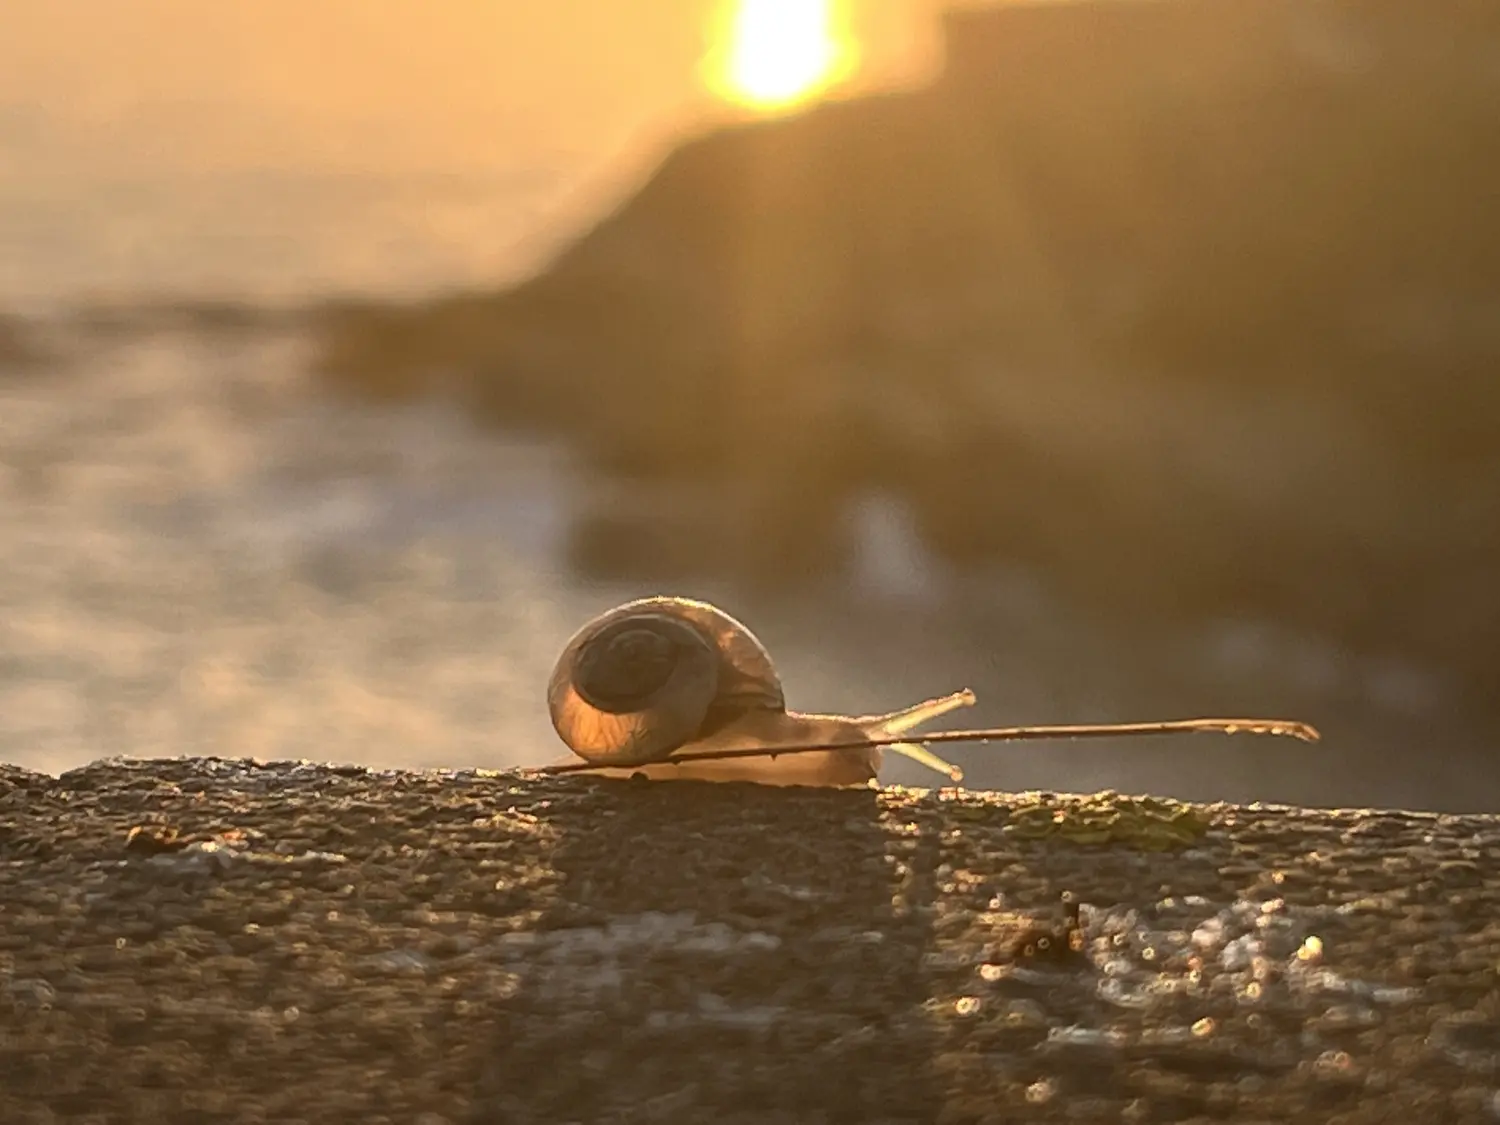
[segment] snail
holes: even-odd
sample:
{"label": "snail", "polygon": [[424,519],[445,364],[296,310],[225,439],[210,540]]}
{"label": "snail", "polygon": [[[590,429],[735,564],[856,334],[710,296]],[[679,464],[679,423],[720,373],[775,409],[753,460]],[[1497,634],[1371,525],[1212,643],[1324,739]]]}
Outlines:
{"label": "snail", "polygon": [[[565,646],[549,682],[547,703],[555,730],[573,753],[590,765],[625,774],[831,786],[867,785],[879,771],[883,749],[871,740],[889,740],[975,700],[967,689],[885,715],[859,717],[788,712],[780,679],[765,647],[745,625],[709,603],[678,597],[653,597],[627,603],[586,623]],[[897,740],[887,745],[952,777],[957,770],[919,745]],[[763,758],[780,747],[814,746],[828,743],[849,747],[789,754],[770,769]],[[762,749],[763,754],[724,758],[714,752],[738,747]]]}
{"label": "snail", "polygon": [[878,715],[806,714],[788,710],[780,678],[766,648],[744,624],[712,604],[682,597],[659,596],[630,601],[587,622],[566,643],[550,677],[547,693],[551,724],[575,758],[543,769],[548,773],[580,772],[659,779],[744,780],[776,785],[867,786],[875,781],[887,748],[960,782],[961,771],[926,748],[925,743],[1093,737],[1202,731],[1277,734],[1316,742],[1319,733],[1307,724],[1289,720],[1198,719],[1148,723],[1000,728],[915,734],[916,728],[976,701],[968,688]]}

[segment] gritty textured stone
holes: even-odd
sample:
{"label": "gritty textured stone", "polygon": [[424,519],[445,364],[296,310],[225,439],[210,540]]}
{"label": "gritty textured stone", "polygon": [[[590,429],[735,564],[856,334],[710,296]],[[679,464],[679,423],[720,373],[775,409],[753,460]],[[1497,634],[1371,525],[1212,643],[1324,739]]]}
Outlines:
{"label": "gritty textured stone", "polygon": [[[1492,1121],[1500,1101],[1500,818],[1377,811],[1313,812],[1281,807],[1192,806],[1192,830],[1166,846],[1159,835],[1013,831],[1043,803],[1062,818],[1097,815],[1098,799],[904,790],[841,792],[567,779],[475,772],[402,773],[291,763],[188,759],[100,762],[55,778],[0,766],[0,1122],[841,1122]],[[1062,931],[1064,892],[1081,905],[1077,932]],[[1053,957],[1036,954],[1036,934],[1059,936]]]}

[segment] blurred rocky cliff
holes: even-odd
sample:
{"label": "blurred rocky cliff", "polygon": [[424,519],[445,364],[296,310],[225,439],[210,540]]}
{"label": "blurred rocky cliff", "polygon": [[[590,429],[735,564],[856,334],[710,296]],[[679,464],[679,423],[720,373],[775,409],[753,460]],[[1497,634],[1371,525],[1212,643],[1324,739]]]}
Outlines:
{"label": "blurred rocky cliff", "polygon": [[0,376],[33,368],[39,363],[42,353],[25,323],[17,319],[0,315]]}
{"label": "blurred rocky cliff", "polygon": [[1467,0],[1112,0],[1013,5],[950,14],[946,72],[926,90],[821,105],[796,116],[734,127],[685,141],[638,192],[522,286],[409,305],[342,307],[324,315],[322,371],[336,386],[376,395],[460,394],[497,427],[566,436],[613,490],[575,524],[574,563],[592,573],[712,572],[791,586],[835,571],[848,551],[841,515],[852,500],[876,491],[905,501],[927,546],[956,568],[1018,565],[1040,573],[1081,604],[1122,616],[1267,617],[1439,668],[1490,702],[1500,646],[1500,6]]}

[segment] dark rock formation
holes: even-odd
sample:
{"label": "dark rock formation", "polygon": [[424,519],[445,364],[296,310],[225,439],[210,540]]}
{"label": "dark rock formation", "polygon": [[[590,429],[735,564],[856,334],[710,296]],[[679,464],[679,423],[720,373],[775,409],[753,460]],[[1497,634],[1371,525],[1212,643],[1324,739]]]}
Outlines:
{"label": "dark rock formation", "polygon": [[[1113,0],[1105,3],[1017,5],[953,15],[949,71],[929,90],[820,106],[791,119],[748,125],[685,141],[641,190],[533,279],[512,290],[395,309],[345,309],[328,321],[323,365],[330,381],[390,395],[456,387],[497,424],[569,435],[596,468],[632,482],[685,481],[717,491],[690,519],[742,575],[790,585],[838,565],[837,513],[858,493],[880,488],[907,498],[930,545],[958,565],[1004,561],[1038,568],[1083,603],[1125,615],[1263,615],[1438,667],[1490,701],[1500,650],[1500,335],[1500,79],[1500,15],[1478,2]],[[594,570],[640,568],[641,545],[667,540],[646,523],[630,538],[613,511],[580,532],[579,559]]]}
{"label": "dark rock formation", "polygon": [[[557,781],[484,773],[371,773],[358,768],[190,759],[99,763],[53,778],[0,765],[0,1119],[18,1125],[46,1122],[561,1122],[1068,1121],[1482,1122],[1493,1116],[1500,1033],[1493,972],[1500,958],[1497,818],[959,794],[766,790],[748,786]],[[1064,894],[1082,907],[1078,931],[1065,925]]]}
{"label": "dark rock formation", "polygon": [[44,356],[24,324],[17,320],[0,315],[0,375],[33,369],[39,365]]}

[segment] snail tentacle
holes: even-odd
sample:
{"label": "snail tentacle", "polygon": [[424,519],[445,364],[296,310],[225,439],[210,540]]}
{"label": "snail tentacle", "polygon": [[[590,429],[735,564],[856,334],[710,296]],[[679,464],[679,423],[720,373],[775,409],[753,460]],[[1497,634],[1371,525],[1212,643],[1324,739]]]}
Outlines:
{"label": "snail tentacle", "polygon": [[[861,720],[866,734],[870,739],[883,739],[907,733],[924,724],[960,708],[972,706],[977,698],[969,688],[945,696],[925,701],[886,715]],[[961,768],[947,761],[916,741],[890,743],[887,748],[937,772],[945,774],[954,782],[960,782],[964,776]]]}

